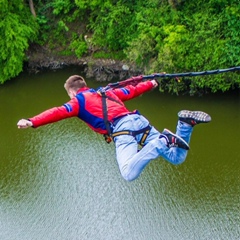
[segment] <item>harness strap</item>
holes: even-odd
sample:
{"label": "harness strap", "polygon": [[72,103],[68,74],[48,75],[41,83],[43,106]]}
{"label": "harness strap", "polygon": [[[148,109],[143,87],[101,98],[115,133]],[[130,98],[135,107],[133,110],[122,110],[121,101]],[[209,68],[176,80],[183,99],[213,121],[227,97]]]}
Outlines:
{"label": "harness strap", "polygon": [[105,141],[108,143],[110,143],[113,138],[122,135],[130,135],[134,137],[134,138],[138,135],[144,133],[139,143],[142,147],[152,127],[149,125],[146,127],[137,131],[135,131],[125,130],[113,133],[111,133],[110,122],[109,124],[108,117],[108,113],[107,102],[106,100],[108,99],[112,101],[114,101],[121,105],[122,105],[122,103],[111,97],[106,95],[105,91],[98,91],[99,95],[101,96],[102,102],[102,108],[105,126],[108,133],[104,135]]}
{"label": "harness strap", "polygon": [[147,138],[150,132],[151,128],[147,130],[146,130],[143,135],[141,139],[139,144],[142,146],[144,145],[145,141]]}
{"label": "harness strap", "polygon": [[102,110],[103,114],[104,122],[107,132],[107,134],[104,134],[105,141],[108,143],[110,143],[112,140],[112,135],[110,126],[110,122],[108,120],[108,116],[107,99],[108,99],[117,103],[121,105],[123,105],[122,103],[118,101],[118,100],[106,95],[106,92],[103,90],[99,90],[98,93],[101,97],[102,101]]}
{"label": "harness strap", "polygon": [[144,133],[141,139],[139,144],[142,146],[143,146],[146,139],[149,134],[150,131],[152,127],[150,126],[152,125],[148,125],[148,126],[144,128],[137,131],[133,131],[127,130],[119,131],[111,134],[112,138],[122,135],[130,135],[134,137],[135,137],[140,134]]}
{"label": "harness strap", "polygon": [[103,113],[104,121],[106,128],[107,131],[109,136],[111,136],[111,132],[110,125],[108,120],[108,116],[107,103],[106,99],[107,97],[105,92],[101,92],[102,105],[102,109]]}

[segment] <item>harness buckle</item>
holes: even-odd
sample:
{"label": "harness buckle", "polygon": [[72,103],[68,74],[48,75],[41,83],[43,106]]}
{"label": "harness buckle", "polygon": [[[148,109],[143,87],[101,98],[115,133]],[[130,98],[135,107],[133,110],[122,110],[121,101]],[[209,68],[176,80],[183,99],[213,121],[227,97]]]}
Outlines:
{"label": "harness buckle", "polygon": [[104,138],[105,140],[108,144],[112,142],[112,140],[111,136],[107,135],[109,134],[104,134]]}
{"label": "harness buckle", "polygon": [[128,131],[128,135],[135,137],[135,135],[133,131]]}

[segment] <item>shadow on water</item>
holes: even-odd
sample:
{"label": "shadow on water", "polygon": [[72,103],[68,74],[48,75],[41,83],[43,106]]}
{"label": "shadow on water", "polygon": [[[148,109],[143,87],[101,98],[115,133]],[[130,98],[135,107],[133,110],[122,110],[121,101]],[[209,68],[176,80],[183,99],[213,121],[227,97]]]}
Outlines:
{"label": "shadow on water", "polygon": [[[240,239],[239,217],[240,213],[239,197],[240,189],[240,153],[238,149],[240,130],[240,98],[239,91],[228,94],[219,94],[196,97],[163,94],[155,90],[126,103],[130,109],[137,109],[150,120],[153,125],[161,131],[165,127],[174,131],[177,120],[177,112],[182,109],[199,109],[211,113],[212,123],[196,126],[191,141],[189,154],[185,163],[178,166],[174,166],[160,158],[151,162],[137,180],[129,183],[121,178],[115,158],[114,146],[106,144],[101,136],[91,132],[85,124],[76,119],[68,119],[36,129],[18,130],[16,124],[20,118],[32,116],[50,107],[61,105],[69,99],[63,88],[63,84],[69,75],[79,73],[75,67],[54,72],[46,72],[35,75],[24,74],[0,87],[1,134],[0,189],[0,239],[9,240],[23,240],[82,239],[126,240],[209,239]],[[89,86],[96,88],[99,84],[89,78]]]}

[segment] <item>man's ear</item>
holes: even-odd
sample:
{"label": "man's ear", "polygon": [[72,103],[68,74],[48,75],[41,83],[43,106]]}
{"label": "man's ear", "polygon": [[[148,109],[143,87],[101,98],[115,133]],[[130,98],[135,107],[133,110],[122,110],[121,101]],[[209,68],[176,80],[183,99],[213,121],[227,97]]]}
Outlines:
{"label": "man's ear", "polygon": [[77,93],[78,92],[72,89],[69,89],[68,92],[69,97],[72,98],[76,96]]}
{"label": "man's ear", "polygon": [[71,92],[71,94],[75,97],[77,95],[77,91],[72,89]]}

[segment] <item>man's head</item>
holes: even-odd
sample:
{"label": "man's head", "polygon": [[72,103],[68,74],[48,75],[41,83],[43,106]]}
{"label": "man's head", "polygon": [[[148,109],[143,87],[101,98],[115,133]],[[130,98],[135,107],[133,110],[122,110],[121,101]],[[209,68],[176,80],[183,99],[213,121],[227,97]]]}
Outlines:
{"label": "man's head", "polygon": [[78,90],[81,88],[86,87],[87,85],[83,77],[82,77],[78,75],[72,75],[74,76],[70,76],[66,81],[64,85],[64,87],[66,90],[70,98],[72,98],[76,95]]}

